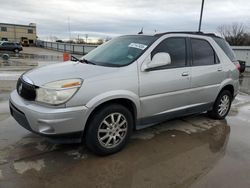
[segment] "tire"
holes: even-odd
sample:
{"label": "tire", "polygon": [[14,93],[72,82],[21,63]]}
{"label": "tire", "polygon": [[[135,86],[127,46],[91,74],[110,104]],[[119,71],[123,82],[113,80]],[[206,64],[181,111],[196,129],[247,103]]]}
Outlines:
{"label": "tire", "polygon": [[208,112],[208,114],[211,118],[220,120],[225,118],[227,115],[230,109],[232,101],[232,96],[231,92],[227,90],[223,90],[218,96],[213,106],[213,108],[212,110]]}
{"label": "tire", "polygon": [[87,126],[85,137],[85,141],[88,148],[94,153],[98,155],[103,155],[101,156],[112,154],[117,152],[124,148],[128,141],[133,129],[133,117],[130,111],[125,107],[121,105],[117,104],[112,104],[103,107],[97,111],[95,113],[90,120]]}
{"label": "tire", "polygon": [[19,50],[18,49],[14,49],[15,54],[16,53],[19,53]]}

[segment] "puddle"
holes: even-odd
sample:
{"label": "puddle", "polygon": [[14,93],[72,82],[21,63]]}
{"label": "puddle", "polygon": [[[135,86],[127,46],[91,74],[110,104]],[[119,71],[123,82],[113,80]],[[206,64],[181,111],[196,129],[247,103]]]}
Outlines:
{"label": "puddle", "polygon": [[[36,54],[20,53],[19,54],[9,53],[4,53],[9,55],[10,60],[13,60],[14,61],[27,59],[41,61],[58,61],[62,60],[62,55],[52,55]],[[1,57],[3,53],[0,53],[0,57]]]}
{"label": "puddle", "polygon": [[37,160],[35,161],[31,161],[23,162],[25,161],[20,162],[16,162],[13,164],[14,168],[15,169],[17,173],[22,174],[29,170],[34,169],[32,170],[40,171],[43,167],[44,169],[45,165],[44,160]]}
{"label": "puddle", "polygon": [[17,54],[9,53],[9,57],[11,57],[7,60],[3,60],[1,57],[2,55],[0,52],[0,70],[6,71],[15,71],[28,70],[33,68],[37,66],[40,66],[48,64],[62,62],[63,60],[62,55],[45,55],[31,54],[23,53]]}
{"label": "puddle", "polygon": [[244,73],[244,75],[240,77],[239,81],[240,83],[240,90],[245,93],[250,94],[250,74],[248,73]]}

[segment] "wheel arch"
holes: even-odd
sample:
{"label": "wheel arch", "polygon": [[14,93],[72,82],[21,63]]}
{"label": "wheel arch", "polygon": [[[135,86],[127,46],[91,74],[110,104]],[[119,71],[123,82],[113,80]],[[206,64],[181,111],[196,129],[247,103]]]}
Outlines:
{"label": "wheel arch", "polygon": [[220,90],[219,94],[216,96],[218,97],[221,92],[225,90],[228,90],[232,95],[233,98],[234,96],[234,91],[235,93],[234,86],[231,84],[226,84],[228,85],[224,85]]}
{"label": "wheel arch", "polygon": [[224,90],[226,90],[230,91],[230,92],[232,95],[233,98],[237,93],[238,89],[237,84],[237,80],[231,79],[232,78],[229,78],[225,79],[220,85],[220,89],[219,87],[218,93],[216,98],[218,97],[220,93]]}
{"label": "wheel arch", "polygon": [[[119,104],[125,107],[129,110],[130,110],[133,116],[134,123],[134,127],[132,128],[136,129],[135,128],[136,119],[138,118],[140,106],[139,97],[138,97],[134,94],[127,95],[121,94],[116,94],[112,95],[111,93],[107,94],[105,93],[100,96],[98,96],[94,98],[85,105],[90,109],[87,116],[83,133],[85,133],[86,128],[87,129],[89,122],[95,113],[97,111],[103,107],[110,104]],[[109,97],[104,97],[104,96],[108,96]]]}

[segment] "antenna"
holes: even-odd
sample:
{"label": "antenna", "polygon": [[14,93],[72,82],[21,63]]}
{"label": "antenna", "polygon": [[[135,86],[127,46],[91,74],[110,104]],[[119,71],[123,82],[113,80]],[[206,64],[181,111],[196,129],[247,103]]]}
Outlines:
{"label": "antenna", "polygon": [[201,10],[200,14],[200,18],[199,25],[198,32],[201,32],[201,27],[203,14],[204,2],[204,0],[202,0]]}

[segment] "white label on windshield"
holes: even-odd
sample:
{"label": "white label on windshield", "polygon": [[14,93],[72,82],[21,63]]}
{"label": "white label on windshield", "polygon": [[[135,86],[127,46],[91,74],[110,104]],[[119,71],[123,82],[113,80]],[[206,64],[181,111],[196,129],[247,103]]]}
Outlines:
{"label": "white label on windshield", "polygon": [[128,47],[137,48],[143,50],[147,48],[147,45],[136,43],[130,43]]}

